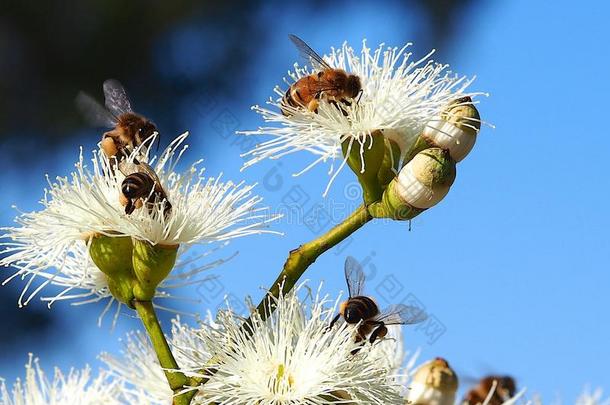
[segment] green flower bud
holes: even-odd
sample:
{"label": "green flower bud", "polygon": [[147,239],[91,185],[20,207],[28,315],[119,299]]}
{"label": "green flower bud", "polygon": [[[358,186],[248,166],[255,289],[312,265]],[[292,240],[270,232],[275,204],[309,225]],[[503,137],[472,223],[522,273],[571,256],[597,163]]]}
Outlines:
{"label": "green flower bud", "polygon": [[400,220],[409,220],[425,210],[435,205],[445,197],[454,181],[456,174],[455,162],[444,149],[437,148],[430,148],[420,152],[402,168],[398,176],[393,179],[384,192],[382,200],[370,206],[368,211],[376,218],[390,218]]}
{"label": "green flower bud", "polygon": [[115,298],[131,307],[134,296],[132,291],[135,284],[135,279],[132,267],[132,255],[133,245],[130,237],[122,236],[113,237],[98,235],[91,238],[89,250],[90,257],[95,264],[105,275],[110,291]]}
{"label": "green flower bud", "polygon": [[385,146],[385,154],[380,168],[378,174],[378,181],[384,190],[388,185],[396,176],[399,171],[401,159],[401,150],[398,144],[394,141],[388,138],[384,138]]}
{"label": "green flower bud", "polygon": [[414,373],[411,381],[406,403],[414,405],[453,405],[458,387],[458,378],[455,372],[443,358],[438,357],[425,363],[418,368]]}
{"label": "green flower bud", "polygon": [[378,179],[378,174],[383,163],[385,154],[385,139],[381,132],[377,130],[371,133],[371,138],[366,140],[362,147],[358,142],[352,141],[352,145],[349,149],[350,140],[344,141],[342,145],[343,154],[347,157],[347,164],[356,175],[363,190],[363,196],[366,205],[381,199],[383,191]]}
{"label": "green flower bud", "polygon": [[137,282],[134,288],[134,294],[136,299],[142,301],[152,300],[155,294],[156,288],[167,276],[173,268],[177,257],[178,245],[169,246],[157,245],[152,245],[146,241],[134,240],[133,245],[133,257],[132,262],[135,275]]}

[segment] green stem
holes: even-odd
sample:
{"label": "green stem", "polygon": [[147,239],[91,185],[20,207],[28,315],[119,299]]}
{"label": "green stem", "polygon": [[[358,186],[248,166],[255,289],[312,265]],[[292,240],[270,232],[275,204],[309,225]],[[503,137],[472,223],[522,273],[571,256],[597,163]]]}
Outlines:
{"label": "green stem", "polygon": [[[176,393],[180,392],[189,382],[188,379],[182,372],[177,371],[173,372],[168,370],[179,370],[179,367],[172,353],[162,330],[151,301],[140,301],[134,300],[134,306],[147,332],[160,364],[163,369],[170,387]],[[173,401],[174,405],[188,405],[194,393],[188,397],[184,394],[175,396]]]}
{"label": "green stem", "polygon": [[[291,291],[300,278],[311,264],[321,255],[344,240],[373,218],[365,205],[362,205],[340,224],[336,226],[323,235],[291,251],[281,272],[265,297],[256,308],[263,321],[275,308],[273,297],[278,299],[280,292],[280,285],[284,295]],[[207,376],[191,379],[191,386],[204,385],[215,372],[214,368],[200,371]],[[250,332],[252,324],[251,316],[241,327]],[[185,394],[190,400],[194,395],[194,391]]]}
{"label": "green stem", "polygon": [[[365,205],[361,205],[347,218],[341,223],[333,228],[323,235],[313,240],[302,245],[298,248],[291,251],[287,259],[281,272],[265,297],[258,306],[257,310],[263,320],[274,310],[274,301],[271,297],[279,298],[280,288],[282,286],[282,291],[284,295],[291,291],[292,289],[311,264],[321,255],[344,240],[361,227],[373,218],[369,213]],[[250,324],[250,318],[244,326]]]}

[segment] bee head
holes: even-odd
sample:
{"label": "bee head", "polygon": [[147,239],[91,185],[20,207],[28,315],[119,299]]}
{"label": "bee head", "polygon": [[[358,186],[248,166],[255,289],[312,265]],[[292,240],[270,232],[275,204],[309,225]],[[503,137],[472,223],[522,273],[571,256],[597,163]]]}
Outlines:
{"label": "bee head", "polygon": [[355,324],[361,321],[362,317],[359,311],[352,304],[351,306],[349,302],[347,302],[343,310],[343,316],[345,320],[348,324]]}
{"label": "bee head", "polygon": [[510,398],[514,396],[516,392],[516,382],[512,377],[508,376],[498,377],[498,391],[503,397]]}
{"label": "bee head", "polygon": [[359,76],[355,75],[349,75],[347,79],[347,83],[346,87],[349,97],[353,98],[357,97],[358,93],[361,91],[362,87],[361,82]]}
{"label": "bee head", "polygon": [[[140,143],[141,143],[148,139],[154,132],[158,132],[158,130],[155,124],[150,121],[146,120],[143,120],[143,121],[139,127],[136,135],[138,138]],[[159,135],[157,135],[157,139],[159,139]]]}

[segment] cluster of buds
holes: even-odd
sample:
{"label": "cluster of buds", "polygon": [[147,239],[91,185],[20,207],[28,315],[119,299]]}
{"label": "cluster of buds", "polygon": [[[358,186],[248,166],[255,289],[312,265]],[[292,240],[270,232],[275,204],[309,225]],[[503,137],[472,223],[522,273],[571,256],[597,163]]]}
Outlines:
{"label": "cluster of buds", "polygon": [[371,133],[371,141],[362,149],[352,148],[346,141],[342,147],[347,163],[357,176],[363,190],[364,201],[369,207],[370,214],[378,218],[389,218],[397,220],[410,220],[425,210],[437,204],[446,196],[456,177],[456,163],[464,159],[474,146],[480,126],[480,116],[470,97],[463,97],[454,101],[442,112],[439,118],[429,121],[417,139],[407,148],[396,142],[390,131],[378,130]]}
{"label": "cluster of buds", "polygon": [[115,298],[133,309],[134,301],[150,301],[154,297],[157,286],[166,278],[174,266],[177,258],[178,246],[153,245],[148,242],[134,239],[128,236],[111,237],[102,235],[96,235],[91,238],[89,245],[89,253],[93,261],[106,277],[110,291]]}
{"label": "cluster of buds", "polygon": [[[409,386],[409,390],[405,403],[412,405],[455,405],[459,382],[456,373],[445,359],[438,357],[423,364],[414,371]],[[477,381],[473,380],[474,385],[466,392],[459,404],[464,405],[498,405],[514,403],[524,392],[517,393],[516,381],[511,376],[488,375]]]}

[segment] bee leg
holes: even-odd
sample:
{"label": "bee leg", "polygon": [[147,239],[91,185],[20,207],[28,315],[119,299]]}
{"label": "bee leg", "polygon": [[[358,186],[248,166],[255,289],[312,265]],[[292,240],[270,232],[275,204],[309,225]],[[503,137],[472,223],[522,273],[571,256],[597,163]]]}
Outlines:
{"label": "bee leg", "polygon": [[[126,147],[122,147],[120,150],[121,154],[121,158],[127,158],[132,153]],[[140,163],[136,157],[133,158],[133,163],[137,165],[141,164]],[[121,160],[120,158],[119,160]]]}
{"label": "bee leg", "polygon": [[319,105],[319,101],[316,99],[312,99],[307,105],[307,109],[312,112],[317,113]]}
{"label": "bee leg", "polygon": [[341,315],[339,312],[333,319],[327,329],[328,330],[332,329],[334,325],[339,319]]}
{"label": "bee leg", "polygon": [[123,193],[120,193],[119,196],[119,201],[122,206],[125,207],[130,203],[130,199],[126,197]]}
{"label": "bee leg", "polygon": [[358,92],[358,96],[357,99],[356,104],[360,104],[359,103],[363,94],[363,90],[362,89]]}
{"label": "bee leg", "polygon": [[[348,116],[348,113],[334,100],[330,100],[329,103],[333,105],[335,107],[346,117]],[[343,98],[341,101],[345,103],[347,103],[346,102]],[[351,104],[346,104],[349,105]]]}
{"label": "bee leg", "polygon": [[385,337],[388,331],[387,327],[382,323],[372,332],[369,341],[371,344],[374,343],[377,338],[381,339]]}
{"label": "bee leg", "polygon": [[359,332],[356,336],[355,341],[356,344],[361,344],[350,352],[352,353],[350,354],[354,355],[360,351],[365,340],[364,337],[363,338]]}
{"label": "bee leg", "polygon": [[118,149],[113,139],[109,136],[104,136],[100,143],[100,146],[105,155],[109,158],[113,157],[111,156],[116,156],[118,152]]}
{"label": "bee leg", "polygon": [[127,205],[125,207],[125,213],[128,215],[132,214],[135,209],[135,206],[132,199],[128,199]]}

